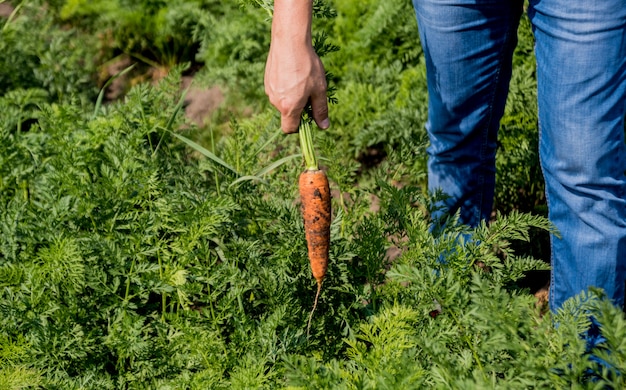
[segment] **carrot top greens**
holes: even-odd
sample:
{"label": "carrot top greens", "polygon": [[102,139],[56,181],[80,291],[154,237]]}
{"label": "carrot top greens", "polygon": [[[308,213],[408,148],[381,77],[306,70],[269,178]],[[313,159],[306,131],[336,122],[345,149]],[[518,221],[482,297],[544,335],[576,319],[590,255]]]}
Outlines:
{"label": "carrot top greens", "polygon": [[[434,237],[428,216],[439,195],[426,192],[426,76],[411,3],[403,0],[339,0],[314,2],[315,13],[324,11],[328,18],[315,18],[315,32],[327,31],[326,44],[341,42],[342,48],[323,59],[338,77],[332,80],[341,104],[332,105],[333,131],[314,131],[317,155],[280,132],[275,110],[268,107],[261,83],[270,23],[264,10],[219,0],[94,0],[2,1],[2,11],[13,4],[12,17],[0,16],[0,289],[0,389],[222,389],[503,388],[507,389],[626,388],[626,323],[622,312],[607,302],[599,291],[584,292],[555,314],[542,314],[529,290],[528,274],[548,274],[540,257],[550,225],[543,216],[543,190],[538,169],[533,44],[530,22],[523,17],[511,91],[499,139],[503,152],[498,157],[497,213],[492,223],[472,230],[449,223]],[[294,200],[302,164],[291,163],[303,154],[306,168],[317,168],[322,156],[333,162],[325,169],[338,195],[331,227],[330,261],[308,340],[306,334],[308,308],[313,306],[311,269],[298,204]],[[173,58],[180,42],[192,41],[198,63],[177,66],[160,82],[146,82],[150,70],[141,62],[108,85],[126,80],[123,99],[98,98],[100,69],[128,69],[121,43],[128,41],[150,61]],[[184,117],[193,96],[181,97],[181,80],[194,75],[193,88],[220,86],[223,97],[201,126]],[[614,368],[584,383],[594,366],[579,335],[587,328],[589,312],[598,322],[606,339],[592,352]],[[152,32],[161,36],[166,44],[151,48]],[[460,246],[459,237],[469,236],[472,242]],[[312,124],[304,120],[301,137]],[[269,10],[271,0],[259,0]],[[129,30],[139,20],[142,29]],[[74,16],[63,20],[61,10]]]}
{"label": "carrot top greens", "polygon": [[311,119],[305,118],[303,117],[300,124],[299,129],[299,135],[300,145],[305,165],[305,169],[310,170],[318,170],[319,168],[317,161],[315,150],[314,151],[313,136],[311,126]]}

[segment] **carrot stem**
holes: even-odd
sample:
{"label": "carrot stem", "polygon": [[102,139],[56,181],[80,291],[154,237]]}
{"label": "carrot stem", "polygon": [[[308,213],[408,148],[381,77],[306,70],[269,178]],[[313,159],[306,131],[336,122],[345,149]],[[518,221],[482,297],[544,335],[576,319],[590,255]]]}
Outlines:
{"label": "carrot stem", "polygon": [[299,130],[299,136],[301,148],[305,164],[306,170],[319,170],[319,168],[313,146],[313,138],[311,128],[311,124],[310,119],[303,118],[300,123]]}

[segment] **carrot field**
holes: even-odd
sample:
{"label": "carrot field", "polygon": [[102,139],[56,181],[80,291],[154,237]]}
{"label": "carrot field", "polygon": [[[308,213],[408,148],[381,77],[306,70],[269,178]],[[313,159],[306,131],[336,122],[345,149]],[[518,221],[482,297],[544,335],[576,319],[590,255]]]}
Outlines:
{"label": "carrot field", "polygon": [[[541,294],[549,275],[549,232],[555,232],[548,220],[537,152],[536,82],[532,32],[525,16],[521,23],[508,102],[500,129],[495,207],[490,221],[473,230],[451,222],[434,231],[429,216],[443,195],[426,190],[427,100],[425,65],[410,0],[319,0],[314,3],[314,43],[329,74],[331,128],[321,132],[313,125],[313,143],[319,167],[329,177],[332,209],[328,266],[308,333],[307,325],[318,287],[309,263],[297,178],[305,168],[298,135],[283,135],[278,114],[264,95],[263,74],[270,36],[271,0],[42,0],[0,1],[0,389],[621,389],[626,385],[626,322],[622,311],[612,306],[597,289],[570,299],[558,313],[549,313]],[[589,312],[601,324],[604,341],[590,351],[580,336],[589,326]],[[603,371],[588,357],[593,354],[609,363]]]}

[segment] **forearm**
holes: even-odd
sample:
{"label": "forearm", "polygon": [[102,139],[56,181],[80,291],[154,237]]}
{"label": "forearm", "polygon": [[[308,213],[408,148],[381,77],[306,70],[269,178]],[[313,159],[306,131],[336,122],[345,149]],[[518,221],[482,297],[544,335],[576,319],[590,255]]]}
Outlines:
{"label": "forearm", "polygon": [[296,48],[311,45],[312,2],[312,0],[275,0],[271,34],[272,42],[274,42]]}

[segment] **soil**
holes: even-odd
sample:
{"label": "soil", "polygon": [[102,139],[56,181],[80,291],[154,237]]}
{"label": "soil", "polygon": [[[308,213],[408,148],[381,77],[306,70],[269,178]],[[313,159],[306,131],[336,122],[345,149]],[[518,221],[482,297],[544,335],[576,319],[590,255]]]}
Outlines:
{"label": "soil", "polygon": [[13,12],[15,8],[11,5],[7,3],[0,3],[0,17],[8,18]]}
{"label": "soil", "polygon": [[213,112],[219,108],[224,101],[225,96],[222,90],[218,87],[211,87],[205,88],[201,87],[197,87],[192,84],[193,80],[193,76],[184,76],[181,82],[181,86],[183,90],[191,86],[188,91],[185,98],[185,111],[186,117],[200,127],[204,126],[206,120],[210,117]]}
{"label": "soil", "polygon": [[[129,75],[125,74],[115,78],[107,88],[104,96],[106,101],[114,101],[123,97],[128,89],[130,81]],[[117,75],[125,69],[132,65],[133,61],[127,56],[121,56],[105,65],[100,73],[99,77],[103,82]]]}
{"label": "soil", "polygon": [[542,311],[543,312],[547,312],[549,304],[549,280],[547,284],[546,284],[533,294],[537,300],[536,304]]}

